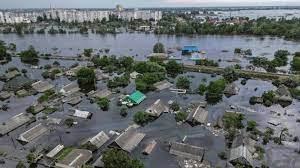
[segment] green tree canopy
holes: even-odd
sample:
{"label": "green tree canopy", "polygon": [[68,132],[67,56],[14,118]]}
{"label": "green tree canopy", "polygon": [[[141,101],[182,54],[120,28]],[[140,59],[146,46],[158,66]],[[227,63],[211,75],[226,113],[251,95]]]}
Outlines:
{"label": "green tree canopy", "polygon": [[188,78],[184,76],[179,76],[181,77],[178,77],[176,84],[177,88],[182,89],[189,89],[190,85],[190,82]]}
{"label": "green tree canopy", "polygon": [[134,118],[134,122],[137,124],[141,125],[142,126],[146,125],[150,120],[150,117],[148,113],[141,111],[137,112],[136,112],[133,118]]}
{"label": "green tree canopy", "polygon": [[168,61],[168,62],[165,67],[166,67],[166,69],[167,73],[173,77],[175,77],[179,74],[183,72],[183,66],[175,61],[176,60],[170,60],[172,61]]}
{"label": "green tree canopy", "polygon": [[131,158],[128,154],[122,151],[115,149],[108,149],[108,150],[104,152],[102,160],[104,162],[105,168],[144,168],[144,164],[140,161],[136,159]]}
{"label": "green tree canopy", "polygon": [[39,54],[35,49],[33,46],[29,46],[29,48],[27,50],[23,51],[20,53],[21,61],[28,64],[37,64],[39,62],[38,55]]}
{"label": "green tree canopy", "polygon": [[153,53],[165,53],[165,49],[163,44],[161,43],[156,43],[153,48]]}
{"label": "green tree canopy", "polygon": [[87,91],[87,92],[95,89],[95,83],[96,79],[94,70],[90,68],[82,67],[84,68],[82,68],[77,72],[76,77],[78,81],[79,86],[83,91]]}

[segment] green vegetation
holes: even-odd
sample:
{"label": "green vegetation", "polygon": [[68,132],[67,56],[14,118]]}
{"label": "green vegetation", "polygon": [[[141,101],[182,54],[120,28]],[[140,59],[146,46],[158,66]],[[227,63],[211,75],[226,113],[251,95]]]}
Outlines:
{"label": "green vegetation", "polygon": [[98,149],[96,145],[94,145],[89,142],[86,143],[80,146],[81,149],[86,149],[92,151],[96,151]]}
{"label": "green vegetation", "polygon": [[153,48],[153,53],[165,53],[165,49],[163,44],[161,43],[156,43]]}
{"label": "green vegetation", "polygon": [[73,152],[71,151],[75,148],[71,147],[67,147],[65,148],[59,152],[56,156],[57,161],[58,160],[62,160],[71,152]]}
{"label": "green vegetation", "polygon": [[300,90],[296,88],[293,88],[289,89],[289,90],[293,98],[300,100]]}
{"label": "green vegetation", "polygon": [[180,89],[189,89],[190,87],[190,81],[187,77],[183,76],[182,76],[178,77],[178,78],[176,82],[176,87]]}
{"label": "green vegetation", "polygon": [[179,74],[183,73],[183,66],[175,61],[176,60],[170,60],[172,61],[167,61],[169,62],[165,65],[167,73],[172,77],[175,77]]}
{"label": "green vegetation", "polygon": [[110,101],[106,98],[99,98],[97,101],[98,106],[104,111],[107,111],[109,108],[109,103]]}
{"label": "green vegetation", "polygon": [[173,111],[179,111],[180,110],[180,106],[177,102],[173,102],[170,106],[170,109]]}
{"label": "green vegetation", "polygon": [[29,164],[30,163],[36,163],[37,159],[37,156],[33,153],[29,153],[26,157],[26,158]]}
{"label": "green vegetation", "polygon": [[91,48],[87,49],[84,49],[83,55],[87,57],[91,57],[92,55],[93,49]]}
{"label": "green vegetation", "polygon": [[82,68],[78,71],[76,75],[77,81],[79,85],[79,86],[83,91],[88,92],[92,90],[95,90],[95,84],[96,78],[94,70],[89,68],[84,67]]}
{"label": "green vegetation", "polygon": [[133,117],[135,123],[139,125],[144,126],[149,122],[150,122],[150,117],[148,113],[141,111],[137,112],[136,112]]}
{"label": "green vegetation", "polygon": [[287,64],[289,52],[285,50],[279,50],[275,52],[274,57],[276,57],[272,60],[270,62],[267,58],[263,57],[255,57],[251,62],[254,66],[261,67],[265,69],[266,71],[271,72],[277,72],[276,67],[286,66]]}
{"label": "green vegetation", "polygon": [[51,114],[55,112],[56,110],[57,112],[57,108],[54,108],[48,107],[44,109],[43,112],[43,113],[47,114]]}
{"label": "green vegetation", "polygon": [[243,122],[242,121],[244,120],[244,116],[242,114],[234,113],[225,113],[225,115],[223,117],[224,129],[225,129],[227,133],[226,132],[225,138],[226,138],[228,142],[228,146],[230,147],[233,140],[237,134],[239,132],[236,130],[244,128]]}
{"label": "green vegetation", "polygon": [[43,95],[38,98],[38,102],[41,103],[46,102],[52,99],[57,96],[54,90],[47,90]]}
{"label": "green vegetation", "polygon": [[297,57],[295,56],[292,61],[291,64],[291,69],[294,71],[300,71],[300,57]]}
{"label": "green vegetation", "polygon": [[6,47],[4,42],[0,40],[0,61],[3,60],[11,60],[11,56],[10,55],[7,51],[7,47]]}
{"label": "green vegetation", "polygon": [[263,100],[263,104],[268,107],[272,106],[275,102],[276,94],[274,91],[266,91],[268,92],[264,92],[262,96]]}
{"label": "green vegetation", "polygon": [[210,83],[206,89],[206,99],[208,102],[209,103],[213,104],[219,102],[221,99],[222,101],[223,92],[226,86],[226,83],[224,79],[220,79],[215,81],[210,82]]}
{"label": "green vegetation", "polygon": [[246,130],[249,131],[255,131],[257,126],[259,125],[255,122],[257,121],[252,120],[247,122],[247,126]]}
{"label": "green vegetation", "polygon": [[175,114],[175,118],[176,122],[180,122],[185,121],[188,115],[188,113],[184,112],[178,112]]}
{"label": "green vegetation", "polygon": [[262,142],[265,146],[268,142],[269,144],[269,142],[272,138],[272,137],[274,134],[274,130],[271,128],[267,127],[263,135],[263,142]]}
{"label": "green vegetation", "polygon": [[16,164],[16,168],[26,168],[26,167],[22,161],[19,161],[17,165]]}
{"label": "green vegetation", "polygon": [[42,73],[42,77],[46,79],[49,79],[47,78],[54,80],[55,79],[57,74],[61,73],[61,70],[56,68],[54,69],[53,69],[50,71],[45,71]]}
{"label": "green vegetation", "polygon": [[122,151],[115,149],[108,149],[108,150],[104,152],[102,160],[104,162],[105,168],[140,168],[144,168],[145,167],[142,162],[136,159],[131,158],[128,154],[123,151]]}
{"label": "green vegetation", "polygon": [[235,69],[231,67],[228,67],[224,69],[224,71],[223,76],[225,80],[229,83],[231,83],[239,79],[239,76]]}
{"label": "green vegetation", "polygon": [[[225,23],[216,24],[208,22],[204,23],[198,20],[192,20],[190,19],[193,14],[171,13],[164,14],[162,20],[158,21],[158,26],[155,30],[155,34],[180,34],[178,35],[185,34],[210,34],[233,35],[257,35],[261,36],[268,35],[281,37],[298,39],[300,38],[299,33],[300,32],[297,28],[300,26],[299,21],[300,19],[295,18],[291,20],[285,19],[283,18],[278,20],[274,19],[269,19],[265,17],[258,18],[257,20],[250,20],[247,18],[245,18],[247,21],[241,24],[235,24],[233,25]],[[177,22],[176,17],[180,17],[185,19],[185,22]],[[174,22],[176,24],[174,27]]]}
{"label": "green vegetation", "polygon": [[73,126],[75,121],[73,118],[67,118],[64,122],[65,125],[69,128]]}
{"label": "green vegetation", "polygon": [[23,51],[20,53],[21,61],[24,63],[31,64],[35,65],[38,64],[39,61],[38,56],[39,53],[37,52],[33,46],[29,46],[29,48],[27,50]]}
{"label": "green vegetation", "polygon": [[141,75],[139,75],[135,81],[136,85],[136,90],[139,90],[144,93],[155,90],[154,86],[152,85],[155,83],[164,80],[166,75],[166,71],[164,67],[155,62],[152,62],[149,61],[145,62],[138,62],[134,67],[135,71],[136,71],[139,73],[141,73]]}
{"label": "green vegetation", "polygon": [[196,60],[196,65],[207,66],[217,67],[220,65],[218,63],[213,61],[214,60],[210,60],[204,59],[206,60]]}
{"label": "green vegetation", "polygon": [[129,85],[130,81],[130,79],[129,74],[124,74],[124,75],[119,77],[115,77],[111,80],[108,81],[107,86],[109,88],[125,87]]}
{"label": "green vegetation", "polygon": [[96,67],[98,67],[110,73],[115,71],[118,72],[122,73],[125,72],[131,72],[133,68],[134,63],[134,59],[131,57],[126,57],[128,56],[122,57],[121,56],[118,60],[116,57],[117,56],[105,56],[107,55],[100,57],[94,57],[93,56],[92,61]]}
{"label": "green vegetation", "polygon": [[200,84],[198,88],[198,91],[200,95],[204,95],[204,94],[206,91],[206,85],[204,84]]}
{"label": "green vegetation", "polygon": [[120,110],[120,114],[122,117],[126,117],[128,114],[128,109],[126,107],[122,107]]}

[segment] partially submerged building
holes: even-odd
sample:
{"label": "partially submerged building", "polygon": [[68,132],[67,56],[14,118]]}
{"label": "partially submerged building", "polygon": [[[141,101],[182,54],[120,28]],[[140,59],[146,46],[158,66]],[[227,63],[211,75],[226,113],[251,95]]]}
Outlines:
{"label": "partially submerged building", "polygon": [[148,58],[152,58],[160,60],[167,60],[168,58],[168,54],[164,53],[150,53],[152,54],[148,55]]}
{"label": "partially submerged building", "polygon": [[64,145],[60,144],[58,145],[49,152],[46,154],[46,157],[50,158],[54,158],[58,153],[64,149]]}
{"label": "partially submerged building", "polygon": [[39,81],[37,82],[36,82],[31,85],[33,89],[34,89],[38,92],[42,93],[46,91],[54,88],[54,86],[47,81]]}
{"label": "partially submerged building", "polygon": [[166,89],[167,89],[173,86],[173,84],[172,84],[166,80],[164,80],[153,84],[154,87],[159,91]]}
{"label": "partially submerged building", "polygon": [[240,89],[239,88],[235,83],[230,83],[232,84],[227,85],[224,91],[224,93],[226,96],[230,96],[237,95],[238,94]]}
{"label": "partially submerged building", "polygon": [[148,155],[150,155],[156,146],[157,142],[154,140],[150,142],[143,151],[143,154]]}
{"label": "partially submerged building", "polygon": [[22,142],[27,143],[31,142],[37,139],[43,135],[47,132],[48,132],[48,129],[45,127],[41,124],[41,123],[33,127],[25,132],[19,135],[18,140]]}
{"label": "partially submerged building", "polygon": [[241,164],[246,166],[253,167],[253,159],[252,155],[248,149],[247,150],[247,146],[241,145],[241,146],[231,149],[230,152],[229,162],[234,165],[239,164]]}
{"label": "partially submerged building", "polygon": [[61,160],[55,163],[55,167],[58,168],[80,168],[88,162],[92,157],[92,152],[88,150],[82,149],[73,149],[70,153]]}
{"label": "partially submerged building", "polygon": [[146,99],[146,96],[142,93],[140,91],[136,91],[130,95],[125,97],[123,100],[123,104],[125,104],[129,106],[137,105],[139,104]]}
{"label": "partially submerged building", "polygon": [[82,67],[83,66],[79,65],[66,71],[65,74],[67,76],[73,77],[77,75],[76,74]]}
{"label": "partially submerged building", "polygon": [[0,136],[2,136],[12,131],[25,124],[35,120],[32,114],[25,113],[21,113],[17,115],[10,118],[4,122],[1,123],[0,128]]}
{"label": "partially submerged building", "polygon": [[75,109],[74,113],[73,114],[74,117],[77,117],[86,119],[90,119],[92,117],[92,113],[91,113],[87,111],[83,111]]}
{"label": "partially submerged building", "polygon": [[171,142],[170,150],[169,153],[173,155],[175,155],[183,158],[196,160],[201,161],[203,160],[204,155],[205,151],[204,148],[196,146],[194,146],[187,144],[176,142]]}
{"label": "partially submerged building", "polygon": [[0,94],[0,100],[2,101],[8,99],[12,96],[12,93],[7,91],[1,91]]}
{"label": "partially submerged building", "polygon": [[293,100],[293,99],[289,90],[286,86],[282,85],[276,90],[276,96],[279,103],[280,104],[284,106],[287,106],[291,104]]}
{"label": "partially submerged building", "polygon": [[88,139],[88,143],[89,143],[97,147],[97,149],[104,145],[110,138],[109,137],[104,131],[99,132],[97,135],[96,135]]}
{"label": "partially submerged building", "polygon": [[187,116],[187,121],[192,125],[202,124],[206,124],[208,119],[208,111],[204,109],[199,105],[197,108],[193,108],[189,113],[188,118]]}
{"label": "partially submerged building", "polygon": [[94,91],[94,90],[89,92],[87,95],[90,100],[93,100],[101,98],[105,98],[111,95],[112,93],[110,90],[106,89],[101,89],[103,90],[98,90]]}
{"label": "partially submerged building", "polygon": [[79,84],[78,86],[77,82],[73,82],[63,87],[60,91],[60,93],[64,95],[65,96],[67,96],[75,93],[79,91],[80,91]]}
{"label": "partially submerged building", "polygon": [[143,139],[146,136],[144,135],[146,134],[137,132],[136,128],[133,126],[129,126],[128,128],[119,135],[111,145],[113,147],[115,147],[123,150],[130,153],[130,152],[134,150]]}
{"label": "partially submerged building", "polygon": [[151,116],[155,117],[159,117],[163,112],[168,112],[168,108],[169,107],[165,106],[165,104],[159,99],[155,101],[151,106],[146,109],[146,113],[147,113]]}
{"label": "partially submerged building", "polygon": [[6,80],[6,81],[10,80],[17,76],[21,75],[21,73],[17,70],[11,70],[13,71],[8,71],[4,76]]}
{"label": "partially submerged building", "polygon": [[184,46],[182,50],[182,55],[189,55],[195,52],[199,52],[199,50],[197,46]]}

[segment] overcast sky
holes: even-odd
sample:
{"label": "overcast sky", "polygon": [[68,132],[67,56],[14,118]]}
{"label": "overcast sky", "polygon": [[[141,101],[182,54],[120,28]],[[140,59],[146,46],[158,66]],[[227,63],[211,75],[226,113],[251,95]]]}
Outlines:
{"label": "overcast sky", "polygon": [[135,7],[197,7],[220,6],[283,6],[300,6],[300,0],[0,0],[0,8],[45,8],[49,8],[51,3],[52,7],[61,8],[112,8],[116,6],[116,4],[122,4],[125,8],[128,7],[130,8]]}

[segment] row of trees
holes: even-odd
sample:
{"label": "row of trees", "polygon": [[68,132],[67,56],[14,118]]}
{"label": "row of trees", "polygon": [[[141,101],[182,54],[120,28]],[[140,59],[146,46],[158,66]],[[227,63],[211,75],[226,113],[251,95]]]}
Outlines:
{"label": "row of trees", "polygon": [[177,14],[168,14],[168,16],[165,15],[162,20],[160,20],[158,24],[159,26],[155,31],[156,34],[175,34],[179,35],[184,34],[205,34],[240,35],[266,35],[277,36],[282,37],[300,39],[300,31],[298,28],[300,25],[299,19],[295,18],[291,20],[282,19],[278,20],[274,19],[267,19],[266,17],[262,17],[256,20],[250,20],[242,24],[233,24],[235,25],[223,23],[219,24],[214,24],[209,22],[203,23],[201,21],[188,19],[184,22],[177,22],[175,18]]}

